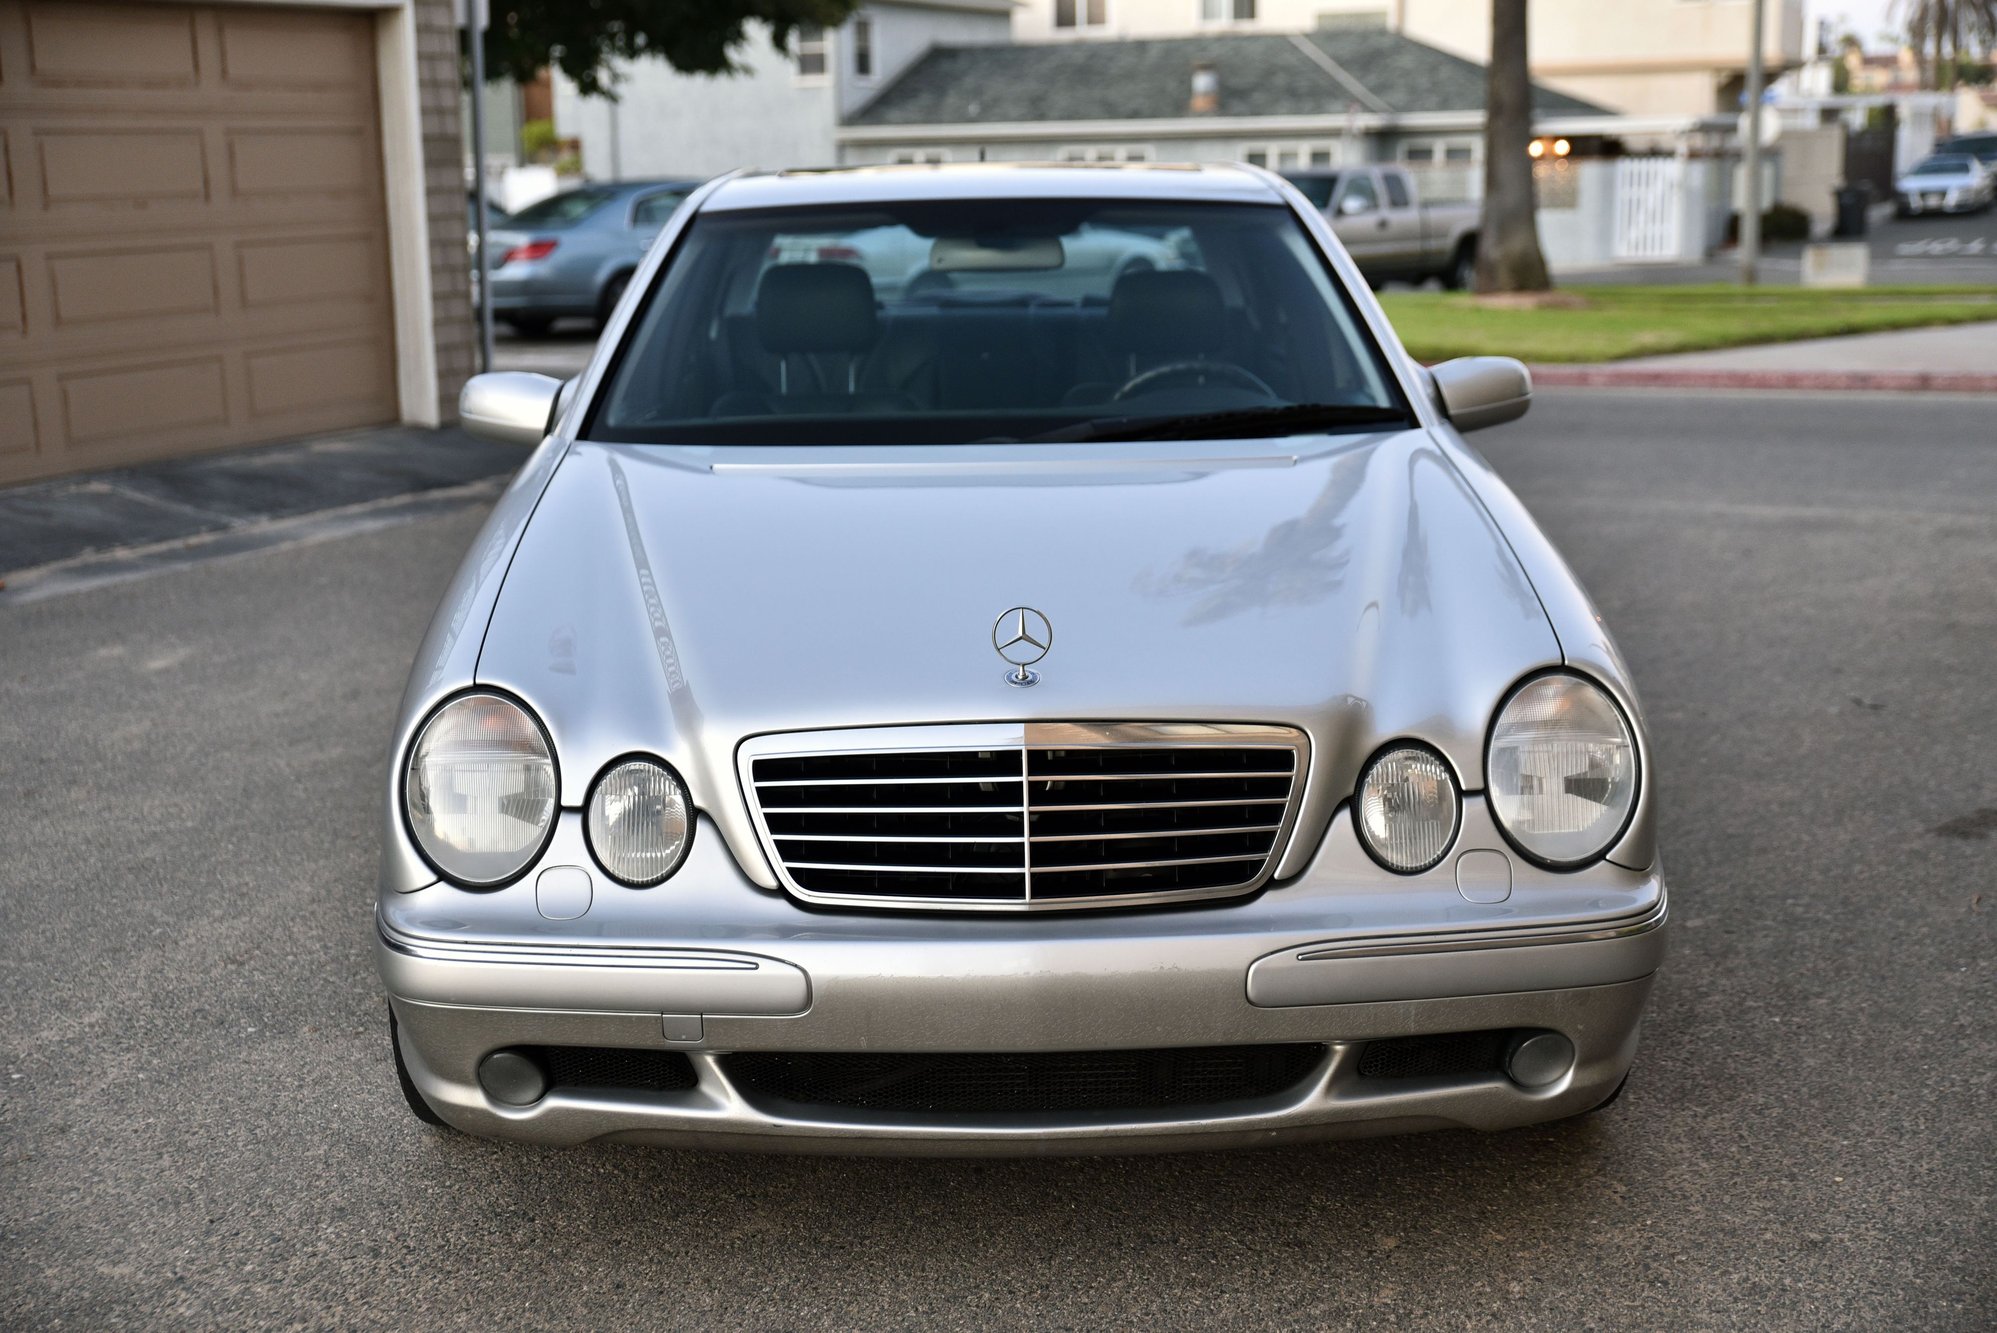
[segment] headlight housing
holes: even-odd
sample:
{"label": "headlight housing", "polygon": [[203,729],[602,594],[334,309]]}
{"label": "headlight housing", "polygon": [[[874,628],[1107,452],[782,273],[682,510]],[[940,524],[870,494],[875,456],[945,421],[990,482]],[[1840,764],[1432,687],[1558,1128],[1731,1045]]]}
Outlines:
{"label": "headlight housing", "polygon": [[493,887],[512,881],[539,856],[552,832],[558,804],[558,777],[552,748],[538,720],[521,704],[496,692],[472,691],[448,701],[435,710],[412,744],[405,774],[403,798],[409,828],[425,858],[444,877],[465,887]]}
{"label": "headlight housing", "polygon": [[1409,875],[1425,871],[1440,862],[1454,842],[1460,822],[1460,797],[1452,771],[1442,757],[1426,747],[1399,741],[1378,752],[1361,773],[1355,804],[1355,822],[1363,846],[1384,868]]}
{"label": "headlight housing", "polygon": [[1572,674],[1555,673],[1536,677],[1518,686],[1500,709],[1493,725],[1486,761],[1488,795],[1494,818],[1508,839],[1529,859],[1554,870],[1579,867],[1600,858],[1625,831],[1635,807],[1639,777],[1634,733],[1617,704],[1598,684]]}
{"label": "headlight housing", "polygon": [[690,846],[693,832],[693,808],[684,784],[668,766],[651,758],[631,757],[612,764],[595,780],[587,804],[585,833],[592,855],[609,876],[630,887],[648,887],[664,881],[680,867]]}

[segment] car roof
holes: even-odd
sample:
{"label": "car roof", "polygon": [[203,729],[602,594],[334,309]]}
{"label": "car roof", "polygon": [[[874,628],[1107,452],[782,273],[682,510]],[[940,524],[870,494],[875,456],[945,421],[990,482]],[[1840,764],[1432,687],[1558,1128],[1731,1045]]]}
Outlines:
{"label": "car roof", "polygon": [[871,204],[1001,198],[1023,199],[1100,198],[1186,202],[1277,202],[1282,198],[1267,174],[1242,166],[1179,164],[963,163],[853,167],[743,174],[726,180],[706,201],[704,209],[718,211],[821,205]]}

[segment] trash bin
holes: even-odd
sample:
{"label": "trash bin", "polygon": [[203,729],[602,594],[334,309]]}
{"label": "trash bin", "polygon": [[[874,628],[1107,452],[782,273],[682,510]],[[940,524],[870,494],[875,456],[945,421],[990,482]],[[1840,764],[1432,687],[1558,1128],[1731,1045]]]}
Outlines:
{"label": "trash bin", "polygon": [[1868,210],[1871,198],[1870,185],[1861,184],[1838,187],[1833,190],[1836,207],[1836,222],[1833,233],[1836,238],[1858,238],[1866,235],[1868,227]]}

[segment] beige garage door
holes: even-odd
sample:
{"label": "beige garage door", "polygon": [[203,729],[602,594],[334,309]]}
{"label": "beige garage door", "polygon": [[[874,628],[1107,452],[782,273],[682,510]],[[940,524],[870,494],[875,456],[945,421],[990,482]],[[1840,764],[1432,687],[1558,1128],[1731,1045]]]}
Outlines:
{"label": "beige garage door", "polygon": [[395,366],[371,16],[306,9],[0,0],[0,466],[1,483],[396,419]]}

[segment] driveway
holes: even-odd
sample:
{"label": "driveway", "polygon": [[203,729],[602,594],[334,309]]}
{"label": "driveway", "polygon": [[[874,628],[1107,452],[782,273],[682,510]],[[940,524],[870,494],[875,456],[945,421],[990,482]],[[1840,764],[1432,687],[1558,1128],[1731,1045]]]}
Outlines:
{"label": "driveway", "polygon": [[458,513],[205,563],[0,611],[0,1279],[8,1328],[806,1328],[1391,1327],[1413,1329],[1990,1328],[1997,1317],[1997,702],[1997,454],[1986,403],[1947,398],[1547,393],[1527,421],[1476,437],[1561,543],[1619,634],[1643,689],[1657,750],[1676,936],[1628,1094],[1598,1117],[1493,1136],[1452,1133],[1233,1155],[982,1162],[791,1159],[603,1147],[558,1151],[488,1143],[420,1127],[399,1102],[369,950],[376,832],[388,730],[408,660],[477,515]]}

